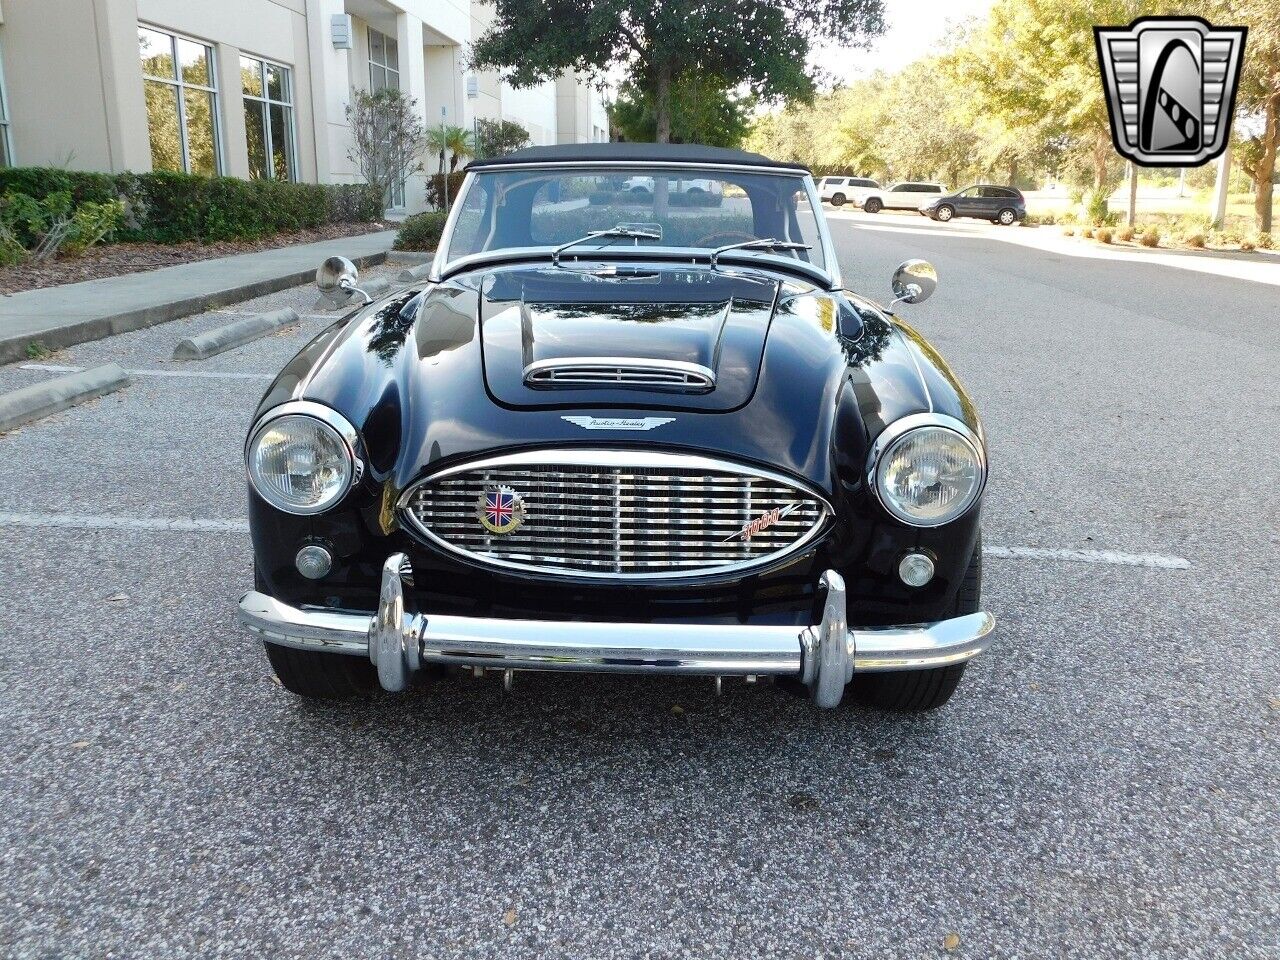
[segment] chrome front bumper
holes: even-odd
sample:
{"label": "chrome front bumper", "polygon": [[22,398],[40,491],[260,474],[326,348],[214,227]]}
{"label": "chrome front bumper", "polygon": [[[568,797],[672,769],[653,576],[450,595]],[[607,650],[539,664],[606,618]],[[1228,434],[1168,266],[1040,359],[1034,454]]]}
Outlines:
{"label": "chrome front bumper", "polygon": [[702,624],[670,624],[510,620],[416,613],[407,610],[403,578],[410,567],[404,555],[397,552],[384,563],[379,608],[373,615],[295,608],[257,591],[247,593],[238,604],[242,623],[267,641],[300,649],[370,657],[385,690],[403,691],[412,672],[434,664],[453,664],[482,669],[700,674],[715,676],[793,676],[806,684],[817,707],[837,707],[854,672],[937,668],[965,661],[986,649],[995,619],[983,611],[931,624],[851,629],[847,625],[844,581],[837,573],[828,570],[820,579],[826,595],[822,622],[805,627]]}

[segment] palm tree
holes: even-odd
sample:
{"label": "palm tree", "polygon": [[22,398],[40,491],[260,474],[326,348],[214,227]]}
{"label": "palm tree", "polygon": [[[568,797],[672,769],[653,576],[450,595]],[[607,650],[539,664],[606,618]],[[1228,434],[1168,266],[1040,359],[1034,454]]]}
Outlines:
{"label": "palm tree", "polygon": [[444,173],[446,154],[449,162],[449,172],[454,173],[461,159],[473,157],[475,153],[475,137],[473,132],[464,127],[445,125],[428,130],[427,139],[428,150],[437,155],[439,172]]}
{"label": "palm tree", "polygon": [[473,132],[463,127],[448,127],[447,132],[447,143],[450,154],[450,173],[454,172],[460,160],[471,158],[475,155],[475,136]]}

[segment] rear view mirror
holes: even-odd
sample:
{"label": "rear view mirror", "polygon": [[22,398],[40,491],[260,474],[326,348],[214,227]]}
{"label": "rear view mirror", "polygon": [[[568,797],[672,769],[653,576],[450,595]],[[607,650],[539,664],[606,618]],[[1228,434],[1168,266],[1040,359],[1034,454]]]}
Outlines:
{"label": "rear view mirror", "polygon": [[891,283],[894,299],[889,306],[890,310],[899,302],[915,304],[928,299],[937,288],[937,271],[928,261],[917,259],[904,261],[895,271]]}

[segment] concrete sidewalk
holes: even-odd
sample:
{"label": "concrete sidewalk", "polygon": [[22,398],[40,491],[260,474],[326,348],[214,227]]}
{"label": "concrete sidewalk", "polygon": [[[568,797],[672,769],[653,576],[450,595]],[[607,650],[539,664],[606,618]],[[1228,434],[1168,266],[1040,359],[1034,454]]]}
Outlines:
{"label": "concrete sidewalk", "polygon": [[155,270],[23,292],[0,298],[0,364],[26,358],[29,344],[38,343],[51,350],[163,322],[302,284],[312,279],[316,268],[325,257],[342,254],[362,266],[383,262],[395,238],[395,231],[380,232],[202,261]]}

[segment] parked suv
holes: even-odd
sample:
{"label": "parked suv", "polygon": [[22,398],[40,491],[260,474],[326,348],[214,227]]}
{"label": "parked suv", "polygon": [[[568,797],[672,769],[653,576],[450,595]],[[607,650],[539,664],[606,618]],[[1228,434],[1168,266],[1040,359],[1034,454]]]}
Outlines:
{"label": "parked suv", "polygon": [[969,217],[986,219],[1005,225],[1011,225],[1024,219],[1026,215],[1025,199],[1018,189],[990,184],[976,184],[957,192],[938,197],[930,201],[920,211],[932,219],[945,222],[955,217]]}
{"label": "parked suv", "polygon": [[915,182],[903,182],[894,185],[885,190],[870,191],[861,205],[867,213],[876,213],[883,209],[895,209],[920,210],[924,205],[938,196],[946,193],[945,185],[937,183]]}
{"label": "parked suv", "polygon": [[821,200],[839,208],[848,201],[859,207],[869,193],[880,189],[880,185],[875,179],[851,177],[825,177],[820,180],[818,186]]}

